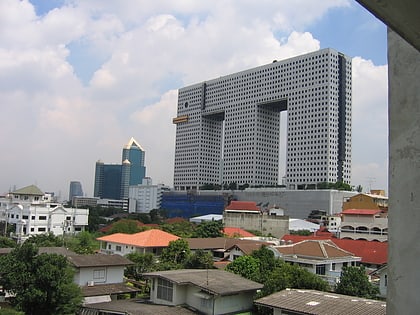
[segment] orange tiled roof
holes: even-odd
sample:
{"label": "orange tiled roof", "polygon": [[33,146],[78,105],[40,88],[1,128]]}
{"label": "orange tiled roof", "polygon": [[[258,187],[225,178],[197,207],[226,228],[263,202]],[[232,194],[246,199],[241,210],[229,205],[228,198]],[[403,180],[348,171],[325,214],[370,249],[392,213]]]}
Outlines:
{"label": "orange tiled roof", "polygon": [[229,237],[254,237],[255,235],[247,231],[240,228],[234,227],[224,227],[222,233],[228,236]]}
{"label": "orange tiled roof", "polygon": [[260,211],[259,207],[257,206],[256,202],[250,201],[231,201],[231,203],[224,209],[229,210],[245,210],[250,211],[248,210],[255,211]]}
{"label": "orange tiled roof", "polygon": [[167,247],[170,241],[178,240],[180,238],[178,236],[156,229],[153,229],[133,234],[117,233],[97,238],[97,240],[102,241],[134,246],[139,247]]}

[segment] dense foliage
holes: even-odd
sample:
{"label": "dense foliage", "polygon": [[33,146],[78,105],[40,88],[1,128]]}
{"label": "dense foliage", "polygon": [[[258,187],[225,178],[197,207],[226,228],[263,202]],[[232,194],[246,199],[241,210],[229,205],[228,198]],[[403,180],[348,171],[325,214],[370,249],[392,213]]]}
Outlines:
{"label": "dense foliage", "polygon": [[249,279],[263,284],[264,286],[259,295],[259,298],[284,289],[289,288],[314,289],[324,291],[328,289],[328,283],[316,275],[311,273],[307,270],[297,265],[292,265],[287,263],[280,259],[274,257],[274,253],[265,246],[260,249],[255,251],[249,256],[241,256],[227,266],[226,270],[233,272]]}
{"label": "dense foliage", "polygon": [[61,315],[74,314],[81,304],[82,300],[81,290],[73,281],[73,270],[68,264],[67,260],[64,256],[55,254],[38,254],[38,248],[34,243],[27,242],[15,248],[10,254],[0,257],[0,284],[6,290],[16,295],[12,302],[18,310],[22,311],[27,315]]}
{"label": "dense foliage", "polygon": [[373,284],[369,282],[368,276],[366,274],[366,269],[362,266],[357,267],[355,266],[349,266],[344,268],[341,274],[340,281],[336,287],[336,292],[341,294],[361,297],[366,298],[377,298],[379,292],[379,288]]}

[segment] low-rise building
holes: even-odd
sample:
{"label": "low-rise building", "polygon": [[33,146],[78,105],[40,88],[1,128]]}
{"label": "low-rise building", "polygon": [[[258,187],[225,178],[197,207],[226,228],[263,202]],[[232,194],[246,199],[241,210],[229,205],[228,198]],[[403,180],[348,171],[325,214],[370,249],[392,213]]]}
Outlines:
{"label": "low-rise building", "polygon": [[143,254],[148,253],[152,253],[155,255],[160,255],[163,249],[167,247],[171,241],[179,240],[178,236],[156,229],[151,229],[145,231],[133,234],[117,233],[97,238],[100,243],[100,252],[106,254],[117,254],[123,256],[135,252]]}
{"label": "low-rise building", "polygon": [[388,197],[386,196],[384,191],[380,190],[374,190],[370,194],[362,193],[352,196],[345,198],[342,206],[342,210],[351,209],[373,209],[385,211],[388,211]]}
{"label": "low-rise building", "polygon": [[297,264],[314,274],[318,275],[328,282],[332,287],[339,281],[343,267],[357,265],[361,258],[356,256],[352,253],[344,250],[340,248],[330,240],[306,240],[294,244],[277,246],[273,246],[270,248],[279,253],[278,257],[280,257],[285,261],[293,264]]}
{"label": "low-rise building", "polygon": [[256,305],[269,308],[273,311],[273,315],[285,315],[289,314],[298,315],[335,315],[339,314],[354,315],[364,314],[379,315],[386,315],[386,302],[368,299],[351,296],[313,290],[301,289],[285,289],[254,301]]}
{"label": "low-rise building", "polygon": [[215,269],[191,269],[187,270],[176,270],[153,272],[142,275],[151,281],[150,299],[152,303],[175,306],[180,305],[187,305],[193,308],[200,314],[235,314],[250,311],[253,306],[253,302],[256,292],[263,287],[263,285],[229,272]]}
{"label": "low-rise building", "polygon": [[32,235],[47,233],[52,233],[55,235],[74,234],[83,231],[88,224],[89,209],[68,208],[57,202],[53,202],[50,194],[44,194],[36,185],[31,185],[14,191],[10,193],[0,201],[0,219],[3,219],[7,225],[11,224],[15,225],[15,231],[12,236],[21,241]]}
{"label": "low-rise building", "polygon": [[338,236],[344,239],[350,239],[374,241],[379,241],[383,242],[388,240],[388,213],[378,209],[347,209],[342,211],[341,216],[341,224]]}
{"label": "low-rise building", "polygon": [[[264,235],[271,235],[279,238],[288,233],[289,229],[289,216],[278,215],[274,207],[272,211],[262,211],[260,207],[254,201],[232,201],[225,209],[223,213],[223,222],[225,226],[235,227],[251,231],[258,231]],[[277,209],[283,213],[278,207]]]}

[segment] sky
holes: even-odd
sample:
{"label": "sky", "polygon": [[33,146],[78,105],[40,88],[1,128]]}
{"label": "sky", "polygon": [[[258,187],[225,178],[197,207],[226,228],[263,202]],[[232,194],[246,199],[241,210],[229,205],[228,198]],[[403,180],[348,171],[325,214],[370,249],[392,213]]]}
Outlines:
{"label": "sky", "polygon": [[386,26],[353,0],[258,0],[118,0],[0,0],[0,7],[0,194],[34,184],[44,191],[54,192],[63,200],[67,200],[70,181],[80,181],[86,196],[93,196],[95,164],[99,159],[108,164],[121,163],[122,148],[133,136],[145,151],[146,175],[152,178],[154,184],[162,183],[172,187],[176,127],[171,122],[176,115],[177,90],[185,86],[328,47],[338,50],[352,58],[353,99],[352,120],[352,186],[360,185],[365,189],[388,189],[388,131]]}

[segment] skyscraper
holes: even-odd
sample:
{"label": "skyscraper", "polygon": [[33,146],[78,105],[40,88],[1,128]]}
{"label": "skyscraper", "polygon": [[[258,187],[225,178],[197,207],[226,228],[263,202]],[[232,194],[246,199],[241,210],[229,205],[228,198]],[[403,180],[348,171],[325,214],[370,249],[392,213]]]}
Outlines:
{"label": "skyscraper", "polygon": [[73,197],[78,196],[83,196],[83,192],[81,183],[78,181],[72,181],[70,182],[69,191],[69,202],[72,202]]}
{"label": "skyscraper", "polygon": [[350,184],[351,174],[351,59],[343,54],[329,48],[236,73],[179,89],[177,117],[173,121],[176,125],[176,133],[174,183],[175,189],[182,190],[195,189],[204,184],[228,184],[234,182],[239,185],[246,184],[253,186],[271,186],[279,183],[279,162],[280,112],[287,111],[286,185],[297,188],[324,182],[342,181]]}
{"label": "skyscraper", "polygon": [[146,169],[144,165],[145,156],[145,152],[135,139],[131,138],[129,142],[123,147],[122,154],[122,164],[105,164],[100,160],[96,162],[95,175],[94,197],[98,197],[104,199],[114,199],[119,200],[128,198],[128,190],[130,185],[136,185],[141,183],[146,174]]}

